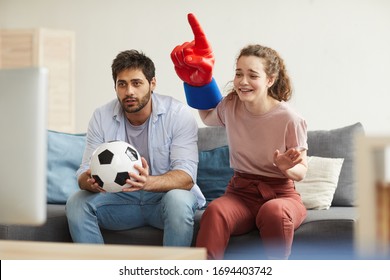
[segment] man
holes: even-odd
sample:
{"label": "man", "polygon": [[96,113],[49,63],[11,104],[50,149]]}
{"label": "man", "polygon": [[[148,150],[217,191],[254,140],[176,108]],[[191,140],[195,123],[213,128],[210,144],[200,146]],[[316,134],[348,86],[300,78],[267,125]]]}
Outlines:
{"label": "man", "polygon": [[[205,199],[196,183],[198,155],[197,144],[197,132],[198,128],[195,118],[187,106],[170,97],[157,94],[153,92],[156,86],[155,69],[154,64],[150,58],[135,50],[120,52],[112,63],[112,72],[117,98],[96,110],[89,123],[86,146],[81,166],[77,172],[78,182],[81,190],[70,197],[67,202],[66,209],[71,236],[74,242],[97,243],[104,243],[100,227],[112,230],[124,230],[148,225],[164,230],[163,245],[168,246],[191,246],[195,210],[205,204]],[[101,144],[113,140],[121,140],[129,143],[137,149],[142,157],[142,166],[135,166],[139,174],[129,173],[131,179],[127,180],[129,187],[124,188],[123,192],[113,193],[105,192],[90,175],[89,162],[94,150]]]}

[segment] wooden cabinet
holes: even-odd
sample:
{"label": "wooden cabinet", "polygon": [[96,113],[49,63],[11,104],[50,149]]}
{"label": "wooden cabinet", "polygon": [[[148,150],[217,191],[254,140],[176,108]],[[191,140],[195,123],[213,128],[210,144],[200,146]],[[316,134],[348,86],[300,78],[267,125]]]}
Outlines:
{"label": "wooden cabinet", "polygon": [[38,67],[46,67],[49,71],[48,117],[48,129],[65,132],[74,132],[75,128],[75,111],[74,78],[74,47],[75,36],[73,31],[46,29],[0,29],[0,68],[15,68]]}

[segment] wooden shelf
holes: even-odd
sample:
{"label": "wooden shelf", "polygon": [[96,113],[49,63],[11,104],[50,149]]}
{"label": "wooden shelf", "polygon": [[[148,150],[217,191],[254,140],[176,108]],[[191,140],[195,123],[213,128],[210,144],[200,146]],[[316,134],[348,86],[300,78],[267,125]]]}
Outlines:
{"label": "wooden shelf", "polygon": [[15,68],[44,67],[49,70],[48,109],[48,129],[66,132],[74,132],[75,128],[74,64],[74,47],[75,36],[73,31],[46,29],[41,28],[39,29],[0,29],[0,68]]}

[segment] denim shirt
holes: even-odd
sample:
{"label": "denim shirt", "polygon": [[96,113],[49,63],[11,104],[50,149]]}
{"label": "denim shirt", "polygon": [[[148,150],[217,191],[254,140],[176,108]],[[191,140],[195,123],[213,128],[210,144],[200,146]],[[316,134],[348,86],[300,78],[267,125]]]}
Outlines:
{"label": "denim shirt", "polygon": [[[189,174],[194,182],[196,182],[198,158],[198,150],[197,146],[198,134],[198,125],[189,107],[171,97],[152,93],[152,113],[148,129],[148,145],[151,175],[161,175],[171,170],[181,170]],[[91,156],[95,149],[103,143],[114,140],[126,141],[126,136],[125,125],[126,117],[120,104],[117,99],[115,99],[95,110],[89,123],[86,140],[86,146],[81,165],[76,174],[78,177],[89,168],[90,160]],[[191,190],[197,198],[199,208],[204,206],[205,202],[205,198],[201,192],[199,186],[195,183]]]}

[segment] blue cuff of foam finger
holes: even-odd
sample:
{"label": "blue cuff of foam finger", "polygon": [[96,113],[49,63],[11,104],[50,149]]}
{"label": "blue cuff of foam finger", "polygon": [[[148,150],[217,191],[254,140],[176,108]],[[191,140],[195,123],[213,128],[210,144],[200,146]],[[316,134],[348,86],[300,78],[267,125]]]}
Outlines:
{"label": "blue cuff of foam finger", "polygon": [[192,86],[184,82],[184,88],[187,102],[190,107],[201,110],[205,110],[215,108],[222,98],[222,96],[214,77],[210,83],[203,86]]}

